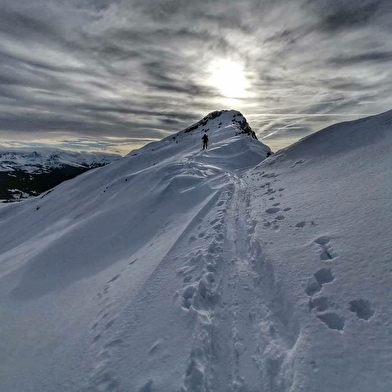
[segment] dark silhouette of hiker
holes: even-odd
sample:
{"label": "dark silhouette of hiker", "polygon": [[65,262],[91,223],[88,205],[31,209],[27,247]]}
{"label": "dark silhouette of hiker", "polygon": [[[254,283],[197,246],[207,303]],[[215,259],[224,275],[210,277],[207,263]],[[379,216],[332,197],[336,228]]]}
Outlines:
{"label": "dark silhouette of hiker", "polygon": [[203,144],[203,150],[206,149],[207,149],[208,145],[209,138],[208,138],[207,134],[204,134],[202,138]]}

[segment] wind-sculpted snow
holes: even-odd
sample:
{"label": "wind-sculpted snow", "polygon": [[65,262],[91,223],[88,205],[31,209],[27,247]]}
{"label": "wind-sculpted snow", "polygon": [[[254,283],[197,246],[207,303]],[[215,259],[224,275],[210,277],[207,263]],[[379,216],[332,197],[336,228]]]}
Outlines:
{"label": "wind-sculpted snow", "polygon": [[[66,182],[40,198],[0,208],[0,305],[1,391],[8,392],[30,391],[203,392],[390,391],[392,348],[388,329],[392,321],[389,264],[390,259],[391,181],[389,177],[391,136],[387,114],[372,119],[341,125],[342,133],[324,131],[289,148],[265,159],[270,149],[244,132],[244,118],[236,111],[223,111],[211,115],[183,131],[133,152],[119,161]],[[206,131],[210,138],[209,149],[201,152],[201,137]],[[361,138],[349,149],[353,132]],[[331,147],[338,143],[338,153]]]}

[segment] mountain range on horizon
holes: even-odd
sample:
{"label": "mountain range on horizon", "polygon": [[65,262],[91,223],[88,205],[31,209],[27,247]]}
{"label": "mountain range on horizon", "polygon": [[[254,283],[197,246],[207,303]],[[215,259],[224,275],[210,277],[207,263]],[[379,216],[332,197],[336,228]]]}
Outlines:
{"label": "mountain range on horizon", "polygon": [[46,147],[34,148],[8,148],[2,147],[0,150],[0,201],[10,202],[19,201],[31,197],[37,196],[44,192],[49,190],[64,181],[71,179],[88,170],[106,165],[121,158],[121,155],[106,153],[76,152]]}
{"label": "mountain range on horizon", "polygon": [[[215,111],[186,129],[134,151],[108,165],[84,173],[53,188],[51,192],[18,203],[0,204],[0,353],[1,392],[126,392],[300,392],[304,391],[389,392],[392,384],[392,353],[391,264],[392,180],[390,174],[392,163],[392,111],[359,120],[333,125],[271,155],[270,148],[256,139],[244,116],[236,110]],[[209,148],[201,150],[202,135],[209,135]]]}

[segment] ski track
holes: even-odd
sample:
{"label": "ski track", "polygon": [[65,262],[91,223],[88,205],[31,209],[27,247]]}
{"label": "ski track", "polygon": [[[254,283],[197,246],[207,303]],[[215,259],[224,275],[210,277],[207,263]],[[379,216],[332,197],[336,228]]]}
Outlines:
{"label": "ski track", "polygon": [[[291,386],[290,367],[291,353],[299,337],[299,324],[294,315],[294,310],[276,280],[272,264],[265,257],[259,243],[254,237],[255,221],[251,219],[250,208],[250,194],[245,181],[238,173],[228,174],[229,182],[222,194],[221,199],[217,204],[219,211],[211,210],[210,221],[213,231],[207,253],[204,258],[205,262],[198,286],[190,285],[184,291],[184,305],[197,320],[193,336],[193,347],[189,356],[182,386],[181,392],[208,392],[219,391],[220,386],[226,385],[226,392],[268,391],[273,392],[288,391]],[[190,278],[184,277],[185,281],[190,282]]]}

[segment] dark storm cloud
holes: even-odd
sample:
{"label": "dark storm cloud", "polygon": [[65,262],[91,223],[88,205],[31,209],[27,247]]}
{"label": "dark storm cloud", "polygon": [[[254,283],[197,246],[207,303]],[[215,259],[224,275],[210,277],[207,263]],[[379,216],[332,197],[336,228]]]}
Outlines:
{"label": "dark storm cloud", "polygon": [[[65,2],[58,0],[15,1],[3,0],[0,5],[0,135],[17,138],[45,134],[48,139],[64,134],[64,143],[76,149],[83,145],[85,135],[99,148],[112,148],[115,142],[102,140],[106,138],[117,138],[117,145],[132,144],[138,145],[186,127],[213,110],[232,107],[242,111],[259,134],[282,139],[308,133],[333,122],[346,113],[349,118],[362,115],[365,107],[369,114],[391,109],[392,71],[389,66],[392,54],[390,17],[392,13],[390,0],[263,0],[190,1],[180,0],[72,0]],[[222,92],[209,82],[211,67],[218,60],[230,60],[242,65],[249,85],[247,98],[228,101]]]}
{"label": "dark storm cloud", "polygon": [[51,26],[50,24],[38,19],[30,17],[29,15],[25,15],[19,12],[10,10],[9,11],[5,10],[0,15],[0,31],[11,35],[14,37],[24,37],[27,31],[35,36],[41,35],[42,36],[53,36],[56,31],[55,26]]}
{"label": "dark storm cloud", "polygon": [[370,52],[358,54],[348,55],[341,55],[335,58],[331,58],[330,61],[331,64],[339,66],[351,66],[362,62],[373,63],[388,62],[392,61],[392,51],[370,51]]}
{"label": "dark storm cloud", "polygon": [[385,0],[369,0],[347,1],[333,0],[328,2],[324,1],[316,1],[316,8],[321,18],[321,27],[329,31],[334,31],[360,27],[368,24],[387,3]]}
{"label": "dark storm cloud", "polygon": [[370,90],[375,87],[374,86],[370,84],[362,83],[354,81],[351,81],[350,78],[331,78],[333,79],[328,79],[323,81],[328,87],[329,89],[333,91],[333,90],[349,92],[354,92]]}

